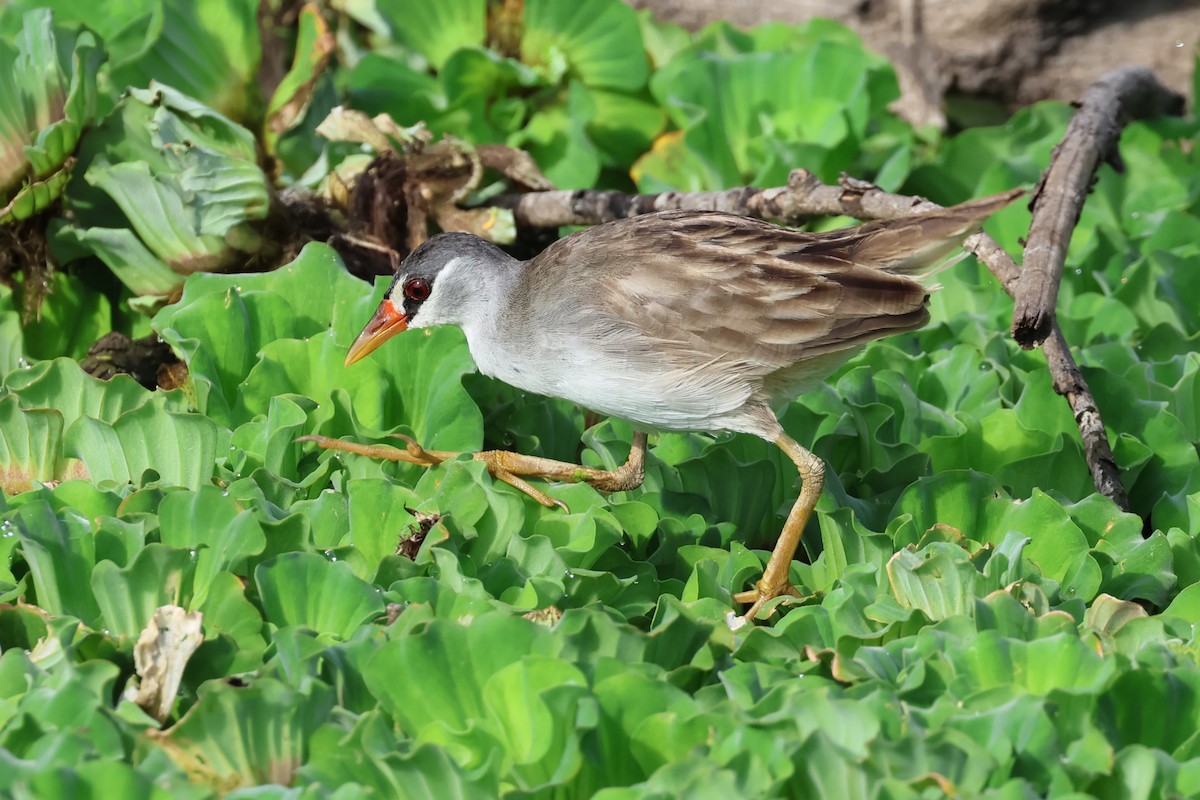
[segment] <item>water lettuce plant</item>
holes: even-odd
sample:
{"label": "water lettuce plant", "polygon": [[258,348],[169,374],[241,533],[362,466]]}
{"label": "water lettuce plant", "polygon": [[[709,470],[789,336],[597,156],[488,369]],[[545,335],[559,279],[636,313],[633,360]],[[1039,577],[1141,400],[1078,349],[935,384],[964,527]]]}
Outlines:
{"label": "water lettuce plant", "polygon": [[[970,258],[945,274],[927,329],[873,344],[783,414],[783,424],[828,462],[827,487],[792,573],[804,595],[763,626],[729,629],[730,596],[757,574],[796,490],[794,467],[751,437],[668,434],[653,439],[643,488],[606,497],[586,486],[548,486],[571,510],[543,509],[463,458],[427,470],[323,451],[299,438],[310,433],[378,442],[398,433],[444,451],[503,447],[612,467],[624,460],[630,432],[563,402],[527,395],[478,375],[457,330],[406,334],[350,369],[342,360],[386,285],[352,277],[333,247],[312,242],[274,271],[246,272],[279,178],[324,176],[348,151],[309,137],[330,98],[469,140],[524,145],[562,186],[713,188],[778,181],[791,165],[858,175],[947,203],[1037,179],[1071,114],[1061,103],[1021,109],[1006,124],[942,137],[912,130],[885,109],[896,88],[889,66],[830,23],[739,32],[722,25],[691,35],[599,0],[577,19],[552,2],[339,3],[324,22],[340,43],[325,58],[314,18],[272,114],[291,103],[290,126],[275,141],[282,172],[259,159],[263,128],[167,70],[114,89],[112,76],[168,58],[157,33],[133,48],[115,17],[82,32],[80,6],[63,0],[53,17],[0,12],[0,29],[52,32],[63,96],[77,97],[102,45],[120,67],[98,81],[109,107],[81,126],[61,210],[43,209],[64,262],[38,320],[23,321],[18,293],[0,285],[0,795],[45,798],[119,795],[134,798],[569,797],[1162,798],[1200,795],[1200,363],[1199,128],[1193,119],[1132,124],[1119,143],[1124,172],[1103,166],[1072,241],[1058,316],[1102,408],[1134,512],[1124,513],[1092,489],[1069,408],[1052,390],[1041,353],[1021,350],[1007,336],[1010,304]],[[163,339],[187,369],[175,388],[146,388],[125,375],[101,382],[78,366],[89,344],[108,330]],[[162,721],[137,703],[151,679],[174,672],[179,688]],[[1001,244],[1017,253],[1029,212],[1011,207],[987,225]],[[157,620],[197,618],[202,638],[194,650],[173,648]],[[180,31],[174,3],[147,2],[136,8]],[[233,58],[222,86],[244,86],[244,63]],[[27,32],[3,53],[34,52]]]}

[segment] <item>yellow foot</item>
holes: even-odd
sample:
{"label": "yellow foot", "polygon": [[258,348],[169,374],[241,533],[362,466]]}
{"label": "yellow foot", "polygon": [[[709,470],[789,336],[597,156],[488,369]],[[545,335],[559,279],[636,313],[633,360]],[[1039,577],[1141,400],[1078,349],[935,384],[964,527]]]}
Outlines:
{"label": "yellow foot", "polygon": [[802,480],[802,489],[786,521],[764,570],[762,578],[756,583],[753,589],[735,594],[733,599],[739,603],[749,603],[750,607],[741,619],[740,625],[751,622],[763,611],[765,606],[777,598],[786,596],[797,597],[801,595],[790,582],[789,573],[801,536],[819,497],[823,483],[824,466],[822,461],[781,431],[775,442],[796,464]]}
{"label": "yellow foot", "polygon": [[746,622],[753,622],[759,612],[763,609],[764,605],[778,597],[788,596],[799,597],[800,593],[786,578],[777,582],[773,581],[769,583],[765,577],[758,581],[753,589],[737,593],[732,597],[736,603],[748,603],[752,605],[741,618]]}

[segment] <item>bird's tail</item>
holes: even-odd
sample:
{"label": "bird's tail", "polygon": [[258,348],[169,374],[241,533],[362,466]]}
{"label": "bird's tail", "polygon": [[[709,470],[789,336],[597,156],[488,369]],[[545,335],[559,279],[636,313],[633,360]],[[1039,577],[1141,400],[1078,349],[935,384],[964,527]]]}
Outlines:
{"label": "bird's tail", "polygon": [[908,219],[870,223],[857,229],[860,239],[854,251],[858,263],[871,264],[890,273],[925,280],[958,261],[966,255],[959,247],[964,239],[979,230],[986,219],[1026,193],[1024,189],[1014,189],[1007,192],[946,208],[914,215]]}

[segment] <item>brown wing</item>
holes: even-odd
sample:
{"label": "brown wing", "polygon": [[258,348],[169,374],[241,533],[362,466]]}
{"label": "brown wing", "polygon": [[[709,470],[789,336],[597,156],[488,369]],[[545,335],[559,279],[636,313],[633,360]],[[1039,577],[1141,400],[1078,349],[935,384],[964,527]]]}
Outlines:
{"label": "brown wing", "polygon": [[[918,278],[935,268],[983,218],[1014,198],[1010,196],[899,220],[874,223],[822,234],[798,232],[753,219],[717,212],[667,211],[593,227],[555,243],[531,263],[525,275],[532,285],[518,296],[538,299],[541,314],[516,313],[518,319],[538,319],[544,338],[588,342],[587,353],[605,352],[605,363],[639,373],[648,382],[660,375],[671,387],[656,394],[690,402],[735,407],[754,394],[784,395],[805,384],[817,365],[827,371],[858,346],[877,338],[917,328],[926,323],[928,291]],[[573,287],[570,292],[555,291],[565,280]]]}
{"label": "brown wing", "polygon": [[733,354],[779,369],[802,359],[855,347],[873,339],[919,327],[927,321],[928,290],[918,280],[936,270],[986,218],[1021,195],[1019,191],[907,218],[875,222],[821,234],[799,232],[750,218],[718,212],[676,211],[658,212],[616,224],[598,226],[560,243],[599,257],[592,269],[610,277],[594,287],[604,308],[656,340],[668,341],[717,357]]}
{"label": "brown wing", "polygon": [[731,354],[760,363],[770,371],[809,357],[849,348],[874,338],[925,324],[927,291],[917,280],[868,265],[854,252],[863,245],[858,236],[825,237],[794,232],[757,221],[724,214],[671,214],[649,221],[638,233],[638,241],[645,249],[638,267],[610,288],[610,308],[636,312],[637,324],[650,337],[674,340],[715,356]]}

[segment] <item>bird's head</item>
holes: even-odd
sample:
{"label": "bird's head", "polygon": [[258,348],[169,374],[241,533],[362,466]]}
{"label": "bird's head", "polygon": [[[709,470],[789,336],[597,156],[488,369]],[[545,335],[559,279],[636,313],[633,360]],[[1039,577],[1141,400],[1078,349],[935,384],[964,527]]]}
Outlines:
{"label": "bird's head", "polygon": [[350,347],[345,362],[347,366],[365,357],[393,336],[408,329],[450,324],[463,326],[484,310],[477,307],[491,302],[496,281],[488,278],[514,259],[487,241],[467,233],[443,233],[431,238],[410,253],[400,266],[384,298],[373,316]]}

